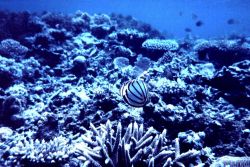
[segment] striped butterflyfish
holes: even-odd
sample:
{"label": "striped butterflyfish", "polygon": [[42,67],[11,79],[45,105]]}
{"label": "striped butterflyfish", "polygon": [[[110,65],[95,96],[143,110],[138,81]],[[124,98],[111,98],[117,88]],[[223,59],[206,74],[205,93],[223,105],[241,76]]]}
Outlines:
{"label": "striped butterflyfish", "polygon": [[120,93],[126,103],[134,107],[141,107],[145,105],[147,101],[148,95],[148,91],[146,83],[141,79],[137,79],[133,80],[125,82],[121,88]]}

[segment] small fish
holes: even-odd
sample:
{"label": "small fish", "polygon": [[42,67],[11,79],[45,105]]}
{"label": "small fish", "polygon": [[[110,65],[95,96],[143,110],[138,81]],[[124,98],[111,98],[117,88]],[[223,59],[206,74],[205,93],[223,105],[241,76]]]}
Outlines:
{"label": "small fish", "polygon": [[142,107],[146,104],[148,97],[148,89],[146,83],[141,79],[136,79],[134,80],[128,81],[123,84],[121,88],[120,93],[126,103],[134,107]]}
{"label": "small fish", "polygon": [[185,28],[185,30],[184,28],[185,32],[192,32],[192,29],[190,28]]}
{"label": "small fish", "polygon": [[199,17],[195,14],[193,13],[192,13],[192,19],[195,20]]}
{"label": "small fish", "polygon": [[199,19],[196,23],[196,26],[199,27],[203,25],[204,23],[200,20]]}
{"label": "small fish", "polygon": [[227,20],[227,24],[232,25],[238,23],[238,21],[232,18]]}

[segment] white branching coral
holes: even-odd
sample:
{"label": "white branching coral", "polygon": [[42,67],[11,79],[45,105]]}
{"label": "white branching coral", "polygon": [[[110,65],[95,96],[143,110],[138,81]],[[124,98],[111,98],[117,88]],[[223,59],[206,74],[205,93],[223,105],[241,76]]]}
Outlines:
{"label": "white branching coral", "polygon": [[82,140],[84,144],[77,143],[77,150],[76,154],[79,159],[83,160],[86,166],[91,166],[91,165],[99,167],[105,166],[110,167],[120,166],[124,167],[139,166],[150,166],[148,167],[161,166],[169,167],[174,166],[186,166],[183,164],[191,164],[190,158],[197,157],[200,153],[199,151],[193,150],[188,151],[184,153],[180,154],[179,141],[180,140],[176,139],[175,146],[172,146],[166,137],[166,130],[163,130],[162,133],[157,133],[152,127],[145,131],[143,124],[139,125],[135,122],[128,125],[125,132],[122,136],[122,126],[120,122],[117,124],[116,131],[112,129],[112,125],[110,121],[107,121],[106,125],[102,125],[97,128],[91,123],[91,133],[89,132],[82,136]]}
{"label": "white branching coral", "polygon": [[143,124],[131,123],[126,127],[122,127],[121,122],[118,122],[117,126],[112,125],[110,121],[107,121],[106,124],[102,124],[97,127],[90,123],[90,130],[85,129],[85,134],[70,134],[67,136],[59,136],[49,141],[33,139],[34,131],[26,134],[17,134],[12,137],[19,140],[12,140],[2,153],[0,148],[0,157],[4,157],[5,166],[70,166],[74,163],[73,166],[96,167],[147,167],[161,167],[188,166],[193,164],[197,164],[196,161],[200,156],[200,151],[194,150],[190,150],[184,153],[180,153],[179,139],[177,138],[174,143],[166,138],[168,131],[164,130],[160,133],[150,126],[146,131]]}
{"label": "white branching coral", "polygon": [[10,155],[7,160],[6,163],[11,162],[16,162],[16,166],[20,166],[19,162],[25,162],[29,164],[33,164],[32,163],[36,164],[40,163],[41,164],[55,164],[61,162],[66,162],[71,154],[72,154],[73,149],[73,145],[70,144],[70,139],[62,136],[59,136],[47,142],[43,140],[39,141],[40,140],[26,139],[25,137],[21,138],[16,143],[12,143],[14,146],[10,148],[9,149],[8,151]]}

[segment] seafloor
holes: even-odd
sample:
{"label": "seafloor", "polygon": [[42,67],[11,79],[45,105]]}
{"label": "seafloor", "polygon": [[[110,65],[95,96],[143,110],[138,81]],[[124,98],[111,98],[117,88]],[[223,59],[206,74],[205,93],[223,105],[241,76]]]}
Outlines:
{"label": "seafloor", "polygon": [[[200,39],[190,36],[182,40],[172,39],[165,39],[163,35],[149,25],[136,20],[132,17],[113,14],[90,15],[79,11],[72,15],[55,14],[46,12],[40,14],[24,12],[17,13],[5,12],[0,12],[0,167],[16,167],[20,166],[29,167],[107,167],[138,167],[211,166],[237,165],[242,166],[250,165],[250,93],[250,38],[236,35],[221,39]],[[136,78],[146,71],[150,78],[148,82],[149,97],[146,105],[138,108],[132,107],[123,101],[119,91],[124,82]]]}

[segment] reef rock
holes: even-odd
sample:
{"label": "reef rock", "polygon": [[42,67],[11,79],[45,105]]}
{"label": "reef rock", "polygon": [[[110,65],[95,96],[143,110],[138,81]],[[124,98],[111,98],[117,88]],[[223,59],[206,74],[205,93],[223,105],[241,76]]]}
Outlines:
{"label": "reef rock", "polygon": [[14,83],[15,83],[22,78],[23,74],[22,72],[23,66],[21,64],[17,63],[12,59],[8,59],[0,56],[0,87],[5,88],[6,88],[10,86]]}
{"label": "reef rock", "polygon": [[213,62],[217,67],[227,66],[231,65],[236,62],[248,59],[250,59],[250,44],[246,42],[242,42],[241,40],[197,40],[195,45],[193,49],[196,51],[198,55],[201,60],[205,60]]}
{"label": "reef rock", "polygon": [[21,43],[17,41],[12,39],[4,39],[6,40],[2,40],[0,44],[0,55],[4,56],[8,58],[13,58],[19,60],[24,56],[27,54],[28,50],[28,48],[20,44]]}
{"label": "reef rock", "polygon": [[246,105],[246,107],[250,108],[250,62],[249,60],[245,60],[234,64],[233,65],[228,67],[224,67],[219,71],[217,73],[211,81],[210,84],[215,87],[220,89],[221,90],[225,93],[224,95],[226,99],[230,101],[234,104],[244,106]]}

